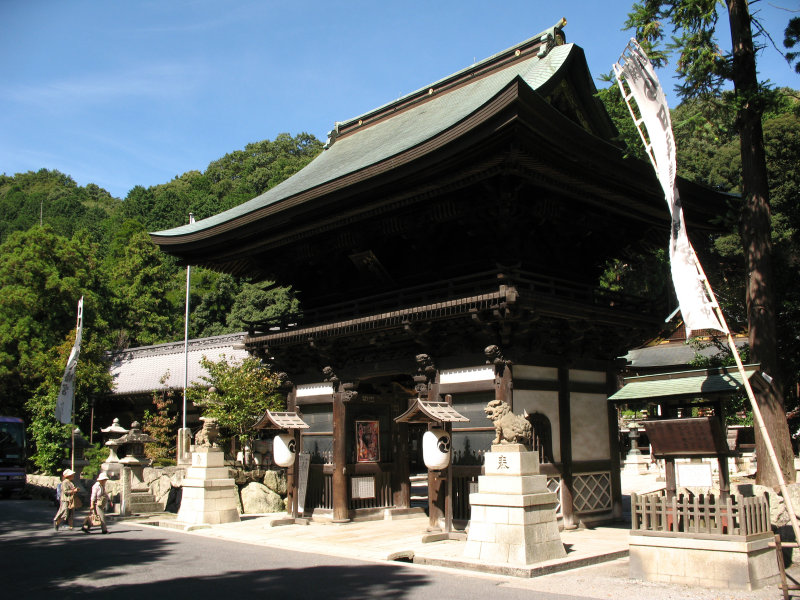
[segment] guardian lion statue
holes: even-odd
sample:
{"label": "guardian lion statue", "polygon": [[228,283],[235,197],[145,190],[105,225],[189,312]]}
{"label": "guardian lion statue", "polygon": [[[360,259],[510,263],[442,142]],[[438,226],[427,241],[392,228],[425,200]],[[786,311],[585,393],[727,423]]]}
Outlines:
{"label": "guardian lion statue", "polygon": [[201,417],[200,421],[203,421],[203,428],[195,434],[195,447],[205,447],[216,448],[218,447],[217,440],[219,436],[219,426],[216,418],[206,417]]}
{"label": "guardian lion statue", "polygon": [[516,415],[512,413],[509,404],[501,400],[496,399],[489,402],[484,410],[488,418],[493,421],[496,433],[496,437],[492,442],[493,445],[500,444],[522,444],[529,448],[531,447],[532,437],[532,425],[526,418],[527,415]]}

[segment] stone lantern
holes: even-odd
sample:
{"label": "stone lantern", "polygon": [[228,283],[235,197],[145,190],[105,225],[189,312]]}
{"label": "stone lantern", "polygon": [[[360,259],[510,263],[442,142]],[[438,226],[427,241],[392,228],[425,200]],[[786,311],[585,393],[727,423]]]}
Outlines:
{"label": "stone lantern", "polygon": [[101,465],[101,469],[105,472],[110,479],[119,479],[121,468],[120,459],[117,453],[118,449],[121,445],[118,439],[129,431],[121,426],[118,418],[114,418],[111,425],[100,430],[108,440],[104,443],[109,449],[109,455],[105,462]]}
{"label": "stone lantern", "polygon": [[139,423],[135,420],[131,425],[131,429],[116,440],[117,446],[123,449],[126,456],[118,461],[120,464],[126,467],[130,467],[133,478],[131,485],[132,490],[142,489],[146,487],[143,477],[143,472],[144,468],[150,466],[151,460],[145,455],[144,446],[147,443],[152,443],[156,441],[155,439],[141,431]]}

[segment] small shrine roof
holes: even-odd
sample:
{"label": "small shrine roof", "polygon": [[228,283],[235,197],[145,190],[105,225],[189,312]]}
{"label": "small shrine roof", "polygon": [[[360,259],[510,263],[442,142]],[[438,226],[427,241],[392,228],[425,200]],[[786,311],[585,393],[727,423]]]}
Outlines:
{"label": "small shrine roof", "polygon": [[[681,398],[702,397],[721,394],[731,394],[741,389],[744,385],[741,373],[734,367],[721,367],[717,368],[686,371],[625,378],[623,387],[608,399],[612,402],[624,402],[640,400],[664,400],[672,398]],[[758,372],[759,364],[744,365],[749,380]]]}
{"label": "small shrine roof", "polygon": [[462,415],[455,410],[452,405],[446,402],[426,401],[418,398],[412,406],[404,413],[395,419],[396,422],[421,423],[444,422],[469,422],[468,418]]}
{"label": "small shrine roof", "polygon": [[297,429],[308,429],[309,425],[299,417],[296,412],[274,412],[267,410],[265,413],[254,426],[254,429],[284,429],[288,430]]}

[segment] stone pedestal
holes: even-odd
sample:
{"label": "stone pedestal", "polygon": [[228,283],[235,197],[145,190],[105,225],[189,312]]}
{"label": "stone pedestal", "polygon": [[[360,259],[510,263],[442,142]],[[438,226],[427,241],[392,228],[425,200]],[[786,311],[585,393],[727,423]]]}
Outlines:
{"label": "stone pedestal", "polygon": [[192,464],[182,482],[182,492],[181,503],[177,518],[181,522],[195,524],[215,524],[240,521],[240,517],[237,508],[237,489],[234,479],[228,477],[228,468],[224,466],[224,453],[220,448],[198,447],[192,453]]}
{"label": "stone pedestal", "polygon": [[546,486],[547,476],[539,474],[539,454],[529,451],[521,444],[492,445],[492,450],[485,455],[485,475],[479,477],[479,488],[477,493],[470,494],[471,517],[464,557],[490,562],[523,565],[564,557],[566,553],[559,534],[556,513],[557,498],[555,493],[549,491]]}
{"label": "stone pedestal", "polygon": [[639,535],[632,530],[630,538],[630,550],[629,571],[631,578],[648,581],[713,588],[752,590],[779,583],[779,568],[776,561],[775,549],[768,546],[775,536],[770,532],[746,535],[724,535],[712,534],[700,535],[682,534],[648,535]]}
{"label": "stone pedestal", "polygon": [[191,465],[192,461],[191,448],[191,430],[188,428],[180,428],[178,431],[177,439],[176,458],[177,465]]}

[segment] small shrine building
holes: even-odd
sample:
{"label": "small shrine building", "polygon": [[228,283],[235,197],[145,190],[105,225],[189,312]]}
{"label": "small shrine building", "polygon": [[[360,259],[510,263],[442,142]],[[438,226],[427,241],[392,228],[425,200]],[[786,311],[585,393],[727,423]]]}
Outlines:
{"label": "small shrine building", "polygon": [[[666,247],[670,221],[663,195],[649,163],[623,158],[615,127],[598,99],[582,48],[568,42],[558,26],[374,110],[335,125],[323,152],[299,173],[257,197],[223,213],[177,228],[150,234],[157,246],[188,264],[293,286],[304,310],[300,322],[255,324],[244,339],[246,348],[289,376],[288,410],[298,410],[309,427],[301,435],[302,449],[312,455],[304,511],[341,521],[411,508],[410,474],[421,471],[420,440],[426,425],[395,422],[418,397],[449,401],[469,422],[453,422],[453,513],[456,523],[469,520],[469,498],[495,430],[483,412],[488,400],[502,398],[531,420],[550,489],[558,491],[558,512],[565,526],[622,515],[616,413],[606,400],[618,389],[618,357],[652,337],[671,310],[668,298],[643,299],[603,290],[599,279],[610,263],[649,248]],[[710,218],[722,209],[720,196],[682,180],[678,183],[690,233],[701,235],[711,230]],[[433,473],[428,480],[432,511],[441,510],[444,479]]]}

